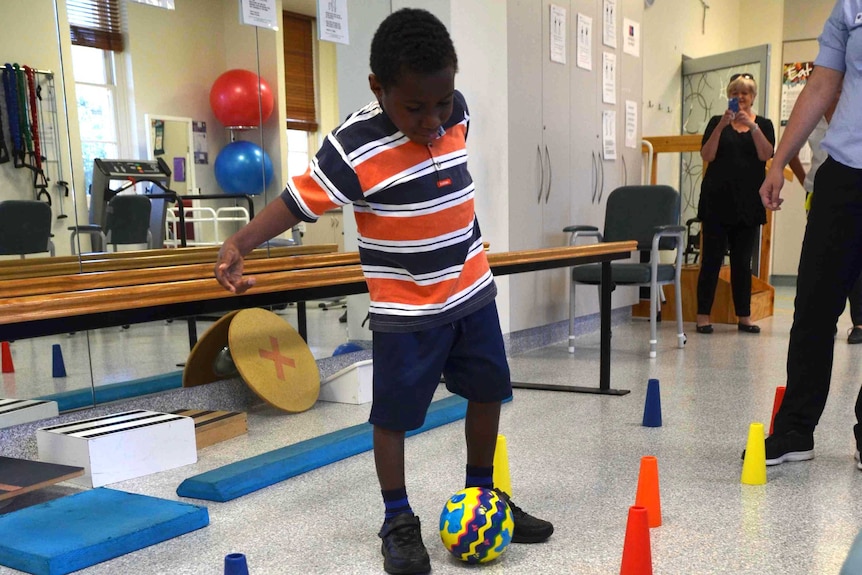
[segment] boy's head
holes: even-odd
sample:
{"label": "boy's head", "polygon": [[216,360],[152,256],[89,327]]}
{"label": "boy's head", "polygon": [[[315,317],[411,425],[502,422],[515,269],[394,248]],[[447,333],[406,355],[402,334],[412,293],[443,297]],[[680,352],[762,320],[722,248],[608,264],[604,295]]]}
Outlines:
{"label": "boy's head", "polygon": [[438,130],[451,114],[454,91],[454,76],[457,71],[457,56],[449,34],[444,25],[428,11],[417,9],[402,9],[391,14],[378,27],[371,44],[369,84],[384,110],[399,130],[414,142],[426,144],[436,139]]}

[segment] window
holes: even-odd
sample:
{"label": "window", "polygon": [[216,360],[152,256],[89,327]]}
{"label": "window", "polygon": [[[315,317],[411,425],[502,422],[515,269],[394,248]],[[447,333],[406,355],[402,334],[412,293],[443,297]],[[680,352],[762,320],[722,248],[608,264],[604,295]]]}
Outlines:
{"label": "window", "polygon": [[119,52],[123,51],[123,41],[119,5],[119,0],[67,0],[67,12],[70,25],[71,39],[73,45],[91,47],[103,50]]}
{"label": "window", "polygon": [[90,190],[94,158],[117,158],[120,151],[119,107],[117,66],[122,62],[114,54],[122,51],[124,46],[121,22],[119,0],[66,0],[72,44],[72,56],[83,157],[86,189]]}
{"label": "window", "polygon": [[309,133],[298,130],[287,130],[287,143],[288,151],[287,155],[288,167],[288,177],[291,178],[304,174],[308,167],[309,161]]}
{"label": "window", "polygon": [[72,54],[84,168],[86,189],[89,190],[92,182],[93,162],[94,158],[117,158],[119,153],[119,134],[116,107],[116,86],[113,62],[113,52],[82,46],[72,46]]}
{"label": "window", "polygon": [[310,132],[316,132],[318,128],[315,103],[313,42],[313,18],[284,11],[283,21],[285,82],[287,129]]}

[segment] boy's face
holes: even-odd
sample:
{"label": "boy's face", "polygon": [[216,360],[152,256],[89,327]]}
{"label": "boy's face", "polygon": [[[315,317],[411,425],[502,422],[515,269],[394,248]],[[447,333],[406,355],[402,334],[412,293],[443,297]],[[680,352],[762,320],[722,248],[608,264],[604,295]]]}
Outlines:
{"label": "boy's face", "polygon": [[406,71],[402,73],[397,83],[384,89],[374,74],[369,74],[369,84],[383,109],[398,129],[413,142],[424,145],[430,144],[439,137],[438,130],[450,117],[453,107],[455,70],[451,66],[438,72],[427,74],[419,74]]}

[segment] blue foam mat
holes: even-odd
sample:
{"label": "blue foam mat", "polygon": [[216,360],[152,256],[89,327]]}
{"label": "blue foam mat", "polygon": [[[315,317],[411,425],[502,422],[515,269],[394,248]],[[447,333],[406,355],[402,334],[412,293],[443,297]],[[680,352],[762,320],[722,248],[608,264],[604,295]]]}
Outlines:
{"label": "blue foam mat", "polygon": [[57,499],[0,516],[0,564],[35,575],[64,575],[209,525],[208,510],[204,507],[103,488],[98,488]]}
{"label": "blue foam mat", "polygon": [[[306,472],[372,449],[373,426],[368,423],[363,423],[239,461],[184,480],[177,489],[177,494],[186,497],[221,502],[228,501]],[[459,396],[452,396],[431,403],[423,426],[407,433],[408,437],[463,418],[466,414],[467,401]]]}

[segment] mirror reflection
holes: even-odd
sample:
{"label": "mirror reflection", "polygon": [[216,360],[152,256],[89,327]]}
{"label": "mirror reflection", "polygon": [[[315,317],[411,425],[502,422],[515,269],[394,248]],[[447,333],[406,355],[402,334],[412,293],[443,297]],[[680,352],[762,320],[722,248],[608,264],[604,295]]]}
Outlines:
{"label": "mirror reflection", "polygon": [[[14,64],[31,69],[39,138],[23,141],[23,157],[14,147],[6,97],[0,104],[4,142],[9,149],[10,161],[0,165],[0,206],[11,200],[30,202],[42,220],[36,247],[0,249],[0,281],[15,280],[19,289],[71,275],[93,276],[109,270],[128,270],[127,282],[153,282],[179,263],[210,266],[220,243],[278,195],[288,176],[303,172],[321,137],[338,123],[335,47],[316,41],[315,0],[284,0],[284,24],[278,32],[240,24],[236,0],[185,0],[168,9],[132,0],[10,0],[0,23],[0,64]],[[191,345],[221,314],[214,314],[79,331],[56,329],[54,335],[11,340],[6,343],[15,370],[3,374],[3,397],[75,396],[61,404],[61,410],[84,407],[111,398],[111,390],[129,383],[147,382],[147,393],[176,385]],[[315,357],[325,357],[348,338],[340,299],[307,303],[309,344]],[[272,243],[278,249],[321,244],[327,251],[343,250],[341,213],[331,213],[314,226],[289,232]],[[275,310],[296,328],[299,319],[296,305],[278,305]],[[247,93],[237,102],[223,96],[244,87]],[[218,91],[218,79],[226,77],[227,86]],[[34,24],[25,30],[17,23],[25,20]],[[55,368],[61,358],[66,375]]]}

